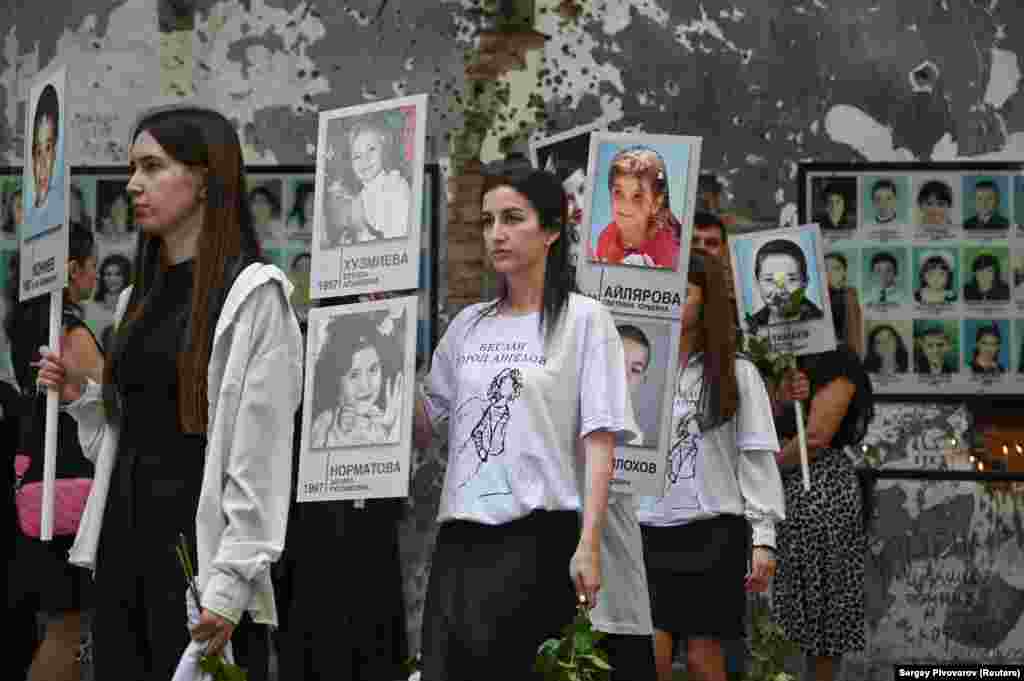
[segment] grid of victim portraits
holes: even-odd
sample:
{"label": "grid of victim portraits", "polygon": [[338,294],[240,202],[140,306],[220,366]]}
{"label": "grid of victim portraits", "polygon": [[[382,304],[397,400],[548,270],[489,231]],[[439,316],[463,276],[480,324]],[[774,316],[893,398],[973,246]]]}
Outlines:
{"label": "grid of victim portraits", "polygon": [[858,174],[809,175],[808,214],[820,227],[827,243],[825,257],[830,289],[856,288],[865,311],[865,363],[877,378],[899,381],[901,377],[951,376],[957,374],[982,380],[1024,381],[1024,178],[1011,173],[965,171],[892,173],[870,171]]}
{"label": "grid of victim portraits", "polygon": [[[127,168],[73,169],[69,205],[70,221],[81,225],[94,232],[97,251],[97,284],[91,299],[83,305],[87,323],[101,341],[109,340],[118,296],[132,281],[137,235],[130,195],[127,190]],[[299,315],[304,315],[309,307],[310,242],[313,224],[314,178],[311,170],[298,173],[271,174],[253,170],[247,170],[247,196],[255,227],[267,258],[282,268],[295,285],[293,302]],[[17,284],[10,281],[12,270],[11,259],[18,251],[17,228],[22,219],[21,168],[0,169],[0,205],[3,209],[0,227],[0,285],[6,288]]]}

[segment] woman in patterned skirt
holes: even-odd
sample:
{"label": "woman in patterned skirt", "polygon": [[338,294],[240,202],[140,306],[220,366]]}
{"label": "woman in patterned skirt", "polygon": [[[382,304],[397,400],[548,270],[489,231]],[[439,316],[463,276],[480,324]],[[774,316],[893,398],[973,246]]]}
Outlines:
{"label": "woman in patterned skirt", "polygon": [[[874,414],[872,386],[859,358],[848,348],[842,345],[835,351],[800,358],[799,369],[788,374],[777,389],[776,429],[784,444],[778,458],[783,474],[787,519],[778,525],[777,536],[779,563],[773,598],[776,619],[786,633],[812,661],[816,681],[832,681],[843,654],[864,649],[865,593],[864,585],[866,540],[862,493],[855,470],[842,448],[860,443]],[[811,490],[805,492],[799,468],[799,450],[792,402],[809,400],[807,447],[810,464]]]}

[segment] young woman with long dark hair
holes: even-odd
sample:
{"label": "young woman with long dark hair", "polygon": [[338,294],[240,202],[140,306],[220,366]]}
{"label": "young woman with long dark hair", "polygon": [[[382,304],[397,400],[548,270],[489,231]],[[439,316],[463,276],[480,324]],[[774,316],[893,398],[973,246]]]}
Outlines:
{"label": "young woman with long dark hair", "polygon": [[[616,434],[629,434],[630,406],[622,345],[610,314],[596,301],[574,293],[568,265],[569,249],[567,199],[557,178],[540,170],[485,178],[482,205],[482,231],[486,252],[498,275],[500,293],[495,300],[470,306],[453,319],[435,352],[423,395],[417,402],[415,434],[417,447],[426,447],[437,432],[447,431],[450,452],[439,513],[440,528],[432,564],[423,624],[424,681],[486,678],[523,680],[535,677],[532,669],[538,645],[572,620],[577,596],[592,605],[601,586],[601,542]],[[577,476],[585,465],[587,473],[582,495]]]}
{"label": "young woman with long dark hair", "polygon": [[[643,530],[644,556],[650,590],[659,681],[671,680],[674,641],[686,642],[687,670],[701,681],[723,681],[727,677],[721,642],[744,638],[745,588],[764,591],[775,570],[775,524],[784,517],[782,485],[774,456],[779,449],[767,389],[754,363],[736,354],[736,339],[722,261],[697,248],[691,252],[679,350],[679,365],[673,409],[673,429],[663,498],[641,497],[637,513]],[[753,549],[748,537],[753,528]],[[752,569],[747,578],[748,558]]]}
{"label": "young woman with long dark hair", "polygon": [[129,188],[141,234],[137,248],[134,286],[123,294],[118,306],[118,324],[101,384],[85,379],[69,348],[46,354],[40,372],[41,383],[58,388],[77,424],[86,455],[96,460],[95,482],[70,558],[96,572],[95,659],[96,678],[168,679],[188,642],[184,585],[175,550],[180,534],[187,535],[195,552],[201,613],[190,637],[208,643],[207,653],[220,654],[246,610],[256,623],[277,623],[269,569],[282,550],[288,508],[294,415],[301,395],[302,338],[289,301],[290,285],[279,268],[263,263],[246,200],[241,146],[231,122],[216,112],[190,107],[152,112],[141,119],[131,135]]}

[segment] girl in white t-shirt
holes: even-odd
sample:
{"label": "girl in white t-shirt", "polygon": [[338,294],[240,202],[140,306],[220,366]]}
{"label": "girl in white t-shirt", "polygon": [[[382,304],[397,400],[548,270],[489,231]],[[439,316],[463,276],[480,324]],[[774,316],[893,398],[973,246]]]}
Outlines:
{"label": "girl in white t-shirt", "polygon": [[[722,263],[699,248],[692,250],[680,343],[680,367],[673,407],[673,437],[666,468],[666,492],[662,498],[638,498],[638,517],[642,528],[644,552],[655,632],[655,652],[659,681],[671,680],[673,641],[687,641],[687,669],[698,681],[725,681],[727,675],[720,641],[744,638],[745,589],[764,590],[774,572],[775,523],[784,517],[783,490],[774,454],[779,450],[768,393],[754,364],[736,355],[732,313]],[[753,555],[748,554],[751,526],[753,533]],[[748,555],[752,566],[747,575]]]}
{"label": "girl in white t-shirt", "polygon": [[[482,228],[486,251],[499,277],[499,298],[466,308],[452,321],[434,353],[422,398],[416,402],[416,446],[427,447],[436,433],[447,432],[449,454],[439,513],[440,527],[432,563],[423,622],[423,680],[532,679],[537,646],[572,620],[578,598],[593,606],[601,582],[601,540],[616,437],[629,438],[630,405],[622,346],[611,316],[600,303],[572,292],[573,283],[568,274],[567,200],[558,179],[543,171],[520,171],[511,176],[486,178],[482,204]],[[586,463],[585,509],[576,477]]]}

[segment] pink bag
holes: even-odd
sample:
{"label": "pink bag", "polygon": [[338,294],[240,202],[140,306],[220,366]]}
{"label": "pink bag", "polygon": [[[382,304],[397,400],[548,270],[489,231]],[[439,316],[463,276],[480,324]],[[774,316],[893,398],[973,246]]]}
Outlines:
{"label": "pink bag", "polygon": [[[54,521],[53,536],[73,536],[77,533],[79,525],[91,488],[92,480],[88,478],[55,479]],[[28,537],[39,538],[41,534],[41,515],[43,495],[43,485],[41,481],[17,485],[15,500],[20,530]],[[30,457],[20,454],[15,457],[15,471],[19,480],[29,468]]]}

